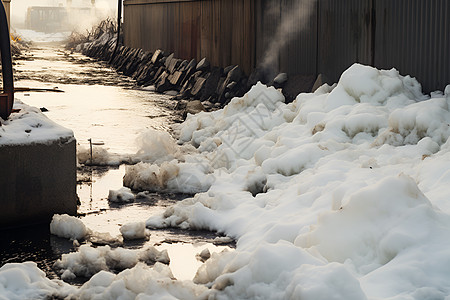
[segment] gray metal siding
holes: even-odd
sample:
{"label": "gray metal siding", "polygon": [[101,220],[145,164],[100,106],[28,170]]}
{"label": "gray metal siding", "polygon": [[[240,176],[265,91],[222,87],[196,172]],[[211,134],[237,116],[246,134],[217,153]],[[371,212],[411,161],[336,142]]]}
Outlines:
{"label": "gray metal siding", "polygon": [[289,32],[284,39],[287,43],[275,56],[273,68],[274,72],[286,72],[292,75],[324,74],[333,82],[338,81],[342,72],[356,62],[387,69],[394,67],[404,75],[409,74],[415,77],[422,83],[424,91],[443,90],[450,80],[450,0],[317,0],[309,17],[301,17],[309,0],[125,0],[125,45],[150,50],[160,48],[186,59],[208,57],[214,65],[225,66],[239,63],[248,74],[252,68],[263,63],[271,42],[279,36],[277,29],[280,23],[292,16],[292,22],[288,23]]}
{"label": "gray metal siding", "polygon": [[371,64],[372,60],[372,45],[371,22],[372,17],[371,0],[347,0],[343,1],[329,0],[320,0],[319,2],[318,63],[318,72],[326,75],[330,80],[334,82],[338,81],[340,74],[355,62],[366,64]]}
{"label": "gray metal siding", "polygon": [[450,0],[376,0],[376,31],[375,54],[375,66],[382,68],[396,68],[404,75],[408,74],[418,79],[425,91],[429,92],[437,89],[442,90],[450,83]]}

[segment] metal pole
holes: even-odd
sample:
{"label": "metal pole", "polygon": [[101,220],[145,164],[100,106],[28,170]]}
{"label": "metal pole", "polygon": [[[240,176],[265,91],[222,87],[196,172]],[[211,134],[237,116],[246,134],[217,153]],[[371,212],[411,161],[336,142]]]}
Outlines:
{"label": "metal pole", "polygon": [[5,120],[8,118],[12,111],[14,99],[14,88],[13,77],[12,62],[11,53],[10,36],[8,26],[8,22],[5,9],[3,4],[0,0],[0,47],[2,68],[3,84],[3,90],[4,92],[0,94],[0,117]]}

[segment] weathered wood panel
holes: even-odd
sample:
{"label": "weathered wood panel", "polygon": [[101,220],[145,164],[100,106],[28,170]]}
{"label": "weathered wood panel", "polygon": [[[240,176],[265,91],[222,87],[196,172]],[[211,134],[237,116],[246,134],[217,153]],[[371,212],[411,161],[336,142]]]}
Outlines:
{"label": "weathered wood panel", "polygon": [[156,49],[161,49],[167,52],[173,52],[176,57],[187,59],[195,58],[199,60],[205,57],[214,65],[225,67],[231,64],[239,64],[248,74],[254,66],[254,32],[253,0],[207,0],[185,1],[129,0],[124,2],[125,10],[124,16],[125,22],[124,30],[125,40],[125,45],[152,51]]}

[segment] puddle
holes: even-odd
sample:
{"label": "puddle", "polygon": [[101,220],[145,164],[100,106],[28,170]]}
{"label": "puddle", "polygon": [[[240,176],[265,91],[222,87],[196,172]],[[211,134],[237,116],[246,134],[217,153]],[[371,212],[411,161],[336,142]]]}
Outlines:
{"label": "puddle", "polygon": [[185,243],[165,244],[160,245],[155,247],[159,250],[167,250],[171,260],[169,265],[175,278],[179,280],[192,280],[195,276],[198,269],[203,263],[197,256],[199,254],[205,249],[208,249],[211,255],[214,253],[218,253],[223,251],[232,250],[229,246],[217,246],[213,244],[209,243],[197,243],[193,244],[189,243]]}

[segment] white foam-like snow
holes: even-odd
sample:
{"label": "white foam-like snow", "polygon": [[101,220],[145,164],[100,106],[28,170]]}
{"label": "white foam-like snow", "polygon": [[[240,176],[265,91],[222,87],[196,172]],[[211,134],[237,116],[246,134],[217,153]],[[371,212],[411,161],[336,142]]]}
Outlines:
{"label": "white foam-like snow", "polygon": [[[208,164],[215,179],[206,193],[200,193],[169,208],[163,215],[151,217],[146,224],[151,227],[178,226],[182,228],[215,230],[237,238],[237,250],[233,253],[214,255],[198,272],[196,282],[212,285],[223,298],[277,299],[286,298],[317,299],[352,299],[409,297],[416,298],[428,293],[439,298],[450,293],[450,277],[442,272],[446,267],[450,216],[450,207],[443,198],[450,196],[443,187],[450,183],[447,174],[448,143],[450,122],[449,99],[442,93],[434,93],[431,98],[422,95],[420,85],[414,78],[400,76],[396,70],[381,70],[356,64],[345,71],[336,87],[324,86],[314,93],[300,94],[294,102],[286,105],[276,90],[257,84],[244,98],[236,98],[223,110],[191,116],[180,127],[180,140],[198,147],[197,161]],[[208,157],[224,157],[219,163]],[[421,278],[404,274],[422,274]],[[206,169],[200,162],[199,168]]]}
{"label": "white foam-like snow", "polygon": [[75,240],[85,239],[90,233],[90,231],[84,224],[81,220],[75,217],[64,214],[63,215],[55,214],[52,219],[50,226],[50,232],[55,235],[61,237],[70,239]]}
{"label": "white foam-like snow", "polygon": [[146,238],[149,234],[146,229],[146,225],[145,222],[131,222],[123,225],[119,229],[124,239],[129,240]]}
{"label": "white foam-like snow", "polygon": [[0,268],[0,299],[5,300],[39,299],[51,298],[51,296],[60,298],[64,298],[76,292],[76,288],[70,286],[59,280],[52,280],[48,279],[43,271],[38,268],[36,263],[32,262],[26,262],[21,264],[17,263],[10,263],[5,265]]}
{"label": "white foam-like snow", "polygon": [[0,133],[0,146],[16,145],[41,144],[49,144],[56,142],[67,143],[75,139],[72,131],[59,125],[48,118],[37,108],[29,106],[15,98],[14,109],[20,110],[17,112],[13,112],[7,120],[1,120]]}
{"label": "white foam-like snow", "polygon": [[135,196],[130,189],[126,187],[123,187],[118,190],[110,190],[108,195],[108,199],[110,202],[123,203],[127,203],[132,202],[135,200]]}
{"label": "white foam-like snow", "polygon": [[149,264],[153,264],[159,262],[168,264],[170,261],[166,250],[160,251],[153,247],[149,247],[142,249],[127,249],[119,247],[113,249],[108,245],[95,248],[88,245],[81,245],[77,252],[65,254],[55,263],[54,267],[59,270],[65,279],[69,279],[80,276],[85,277],[90,277],[101,271],[119,271],[133,267],[139,262],[143,262]]}
{"label": "white foam-like snow", "polygon": [[[381,70],[356,64],[345,71],[337,85],[320,87],[315,93],[300,94],[293,103],[285,104],[282,93],[258,83],[243,98],[235,98],[224,109],[209,113],[204,112],[189,116],[179,129],[180,143],[198,148],[180,156],[170,151],[154,156],[161,159],[128,167],[123,183],[137,190],[181,190],[190,183],[190,190],[198,194],[169,207],[162,215],[152,216],[145,222],[148,227],[161,228],[175,226],[182,228],[214,230],[237,240],[237,251],[214,253],[198,271],[194,282],[171,281],[167,267],[152,269],[139,263],[133,268],[116,275],[101,271],[75,293],[87,297],[107,298],[117,294],[126,299],[147,299],[161,297],[184,299],[200,298],[231,299],[446,299],[450,293],[450,207],[449,203],[450,167],[450,100],[448,91],[433,93],[430,98],[422,95],[420,85],[413,77],[402,76],[395,70]],[[69,260],[85,268],[96,266],[89,274],[108,269],[105,257],[112,257],[112,250],[83,248],[87,260],[81,260],[81,254]],[[124,266],[136,262],[136,255],[123,255]]]}

